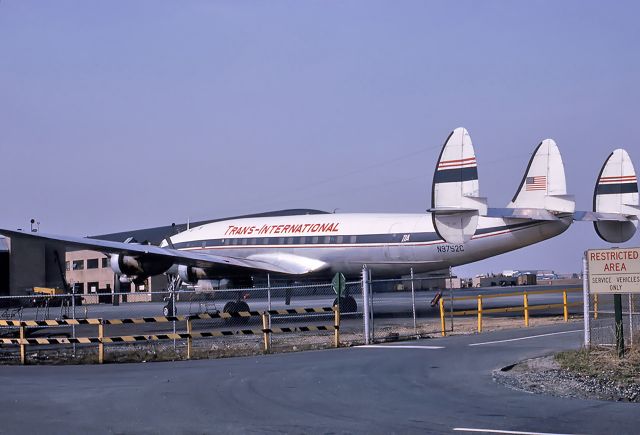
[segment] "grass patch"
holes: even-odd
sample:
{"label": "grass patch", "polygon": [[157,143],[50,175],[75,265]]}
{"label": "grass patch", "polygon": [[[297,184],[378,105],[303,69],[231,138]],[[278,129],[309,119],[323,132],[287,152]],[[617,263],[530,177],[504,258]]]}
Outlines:
{"label": "grass patch", "polygon": [[604,348],[598,347],[573,351],[567,351],[561,352],[555,355],[555,359],[563,369],[582,376],[586,376],[607,381],[613,381],[619,384],[640,384],[640,346],[636,346],[626,350],[624,358],[618,358],[615,348]]}

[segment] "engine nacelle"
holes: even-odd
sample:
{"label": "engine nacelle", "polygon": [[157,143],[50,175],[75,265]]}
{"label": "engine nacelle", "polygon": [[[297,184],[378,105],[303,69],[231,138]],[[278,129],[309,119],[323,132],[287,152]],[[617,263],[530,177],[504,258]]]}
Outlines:
{"label": "engine nacelle", "polygon": [[193,284],[197,283],[201,279],[206,279],[207,275],[205,270],[199,267],[182,265],[178,265],[178,275],[183,282]]}
{"label": "engine nacelle", "polygon": [[116,274],[130,276],[142,276],[146,277],[161,274],[167,271],[173,264],[173,259],[167,257],[155,255],[146,255],[136,256],[117,254],[111,254],[111,268]]}

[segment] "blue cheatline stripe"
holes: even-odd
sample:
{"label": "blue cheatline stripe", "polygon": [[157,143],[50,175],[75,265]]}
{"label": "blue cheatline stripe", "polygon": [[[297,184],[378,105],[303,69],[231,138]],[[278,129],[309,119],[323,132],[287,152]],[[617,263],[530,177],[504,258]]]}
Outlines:
{"label": "blue cheatline stripe", "polygon": [[638,184],[634,182],[630,183],[608,184],[598,184],[596,191],[596,195],[603,194],[615,194],[630,193],[634,193],[638,192]]}
{"label": "blue cheatline stripe", "polygon": [[436,183],[461,182],[466,181],[477,180],[478,176],[477,167],[468,167],[466,168],[460,168],[441,170],[436,171],[433,182]]}

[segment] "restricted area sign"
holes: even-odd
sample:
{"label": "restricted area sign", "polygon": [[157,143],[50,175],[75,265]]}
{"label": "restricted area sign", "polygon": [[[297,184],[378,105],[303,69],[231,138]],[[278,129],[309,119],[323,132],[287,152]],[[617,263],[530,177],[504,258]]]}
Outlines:
{"label": "restricted area sign", "polygon": [[591,293],[607,293],[611,294],[622,293],[640,293],[640,248],[613,248],[611,249],[604,249],[588,250],[587,252],[589,287]]}

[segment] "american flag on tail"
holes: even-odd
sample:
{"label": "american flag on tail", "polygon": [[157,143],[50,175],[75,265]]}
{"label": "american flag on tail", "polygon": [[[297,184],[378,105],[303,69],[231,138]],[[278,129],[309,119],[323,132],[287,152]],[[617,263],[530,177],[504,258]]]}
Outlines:
{"label": "american flag on tail", "polygon": [[533,176],[531,177],[527,177],[525,183],[526,187],[525,191],[547,190],[547,176]]}

